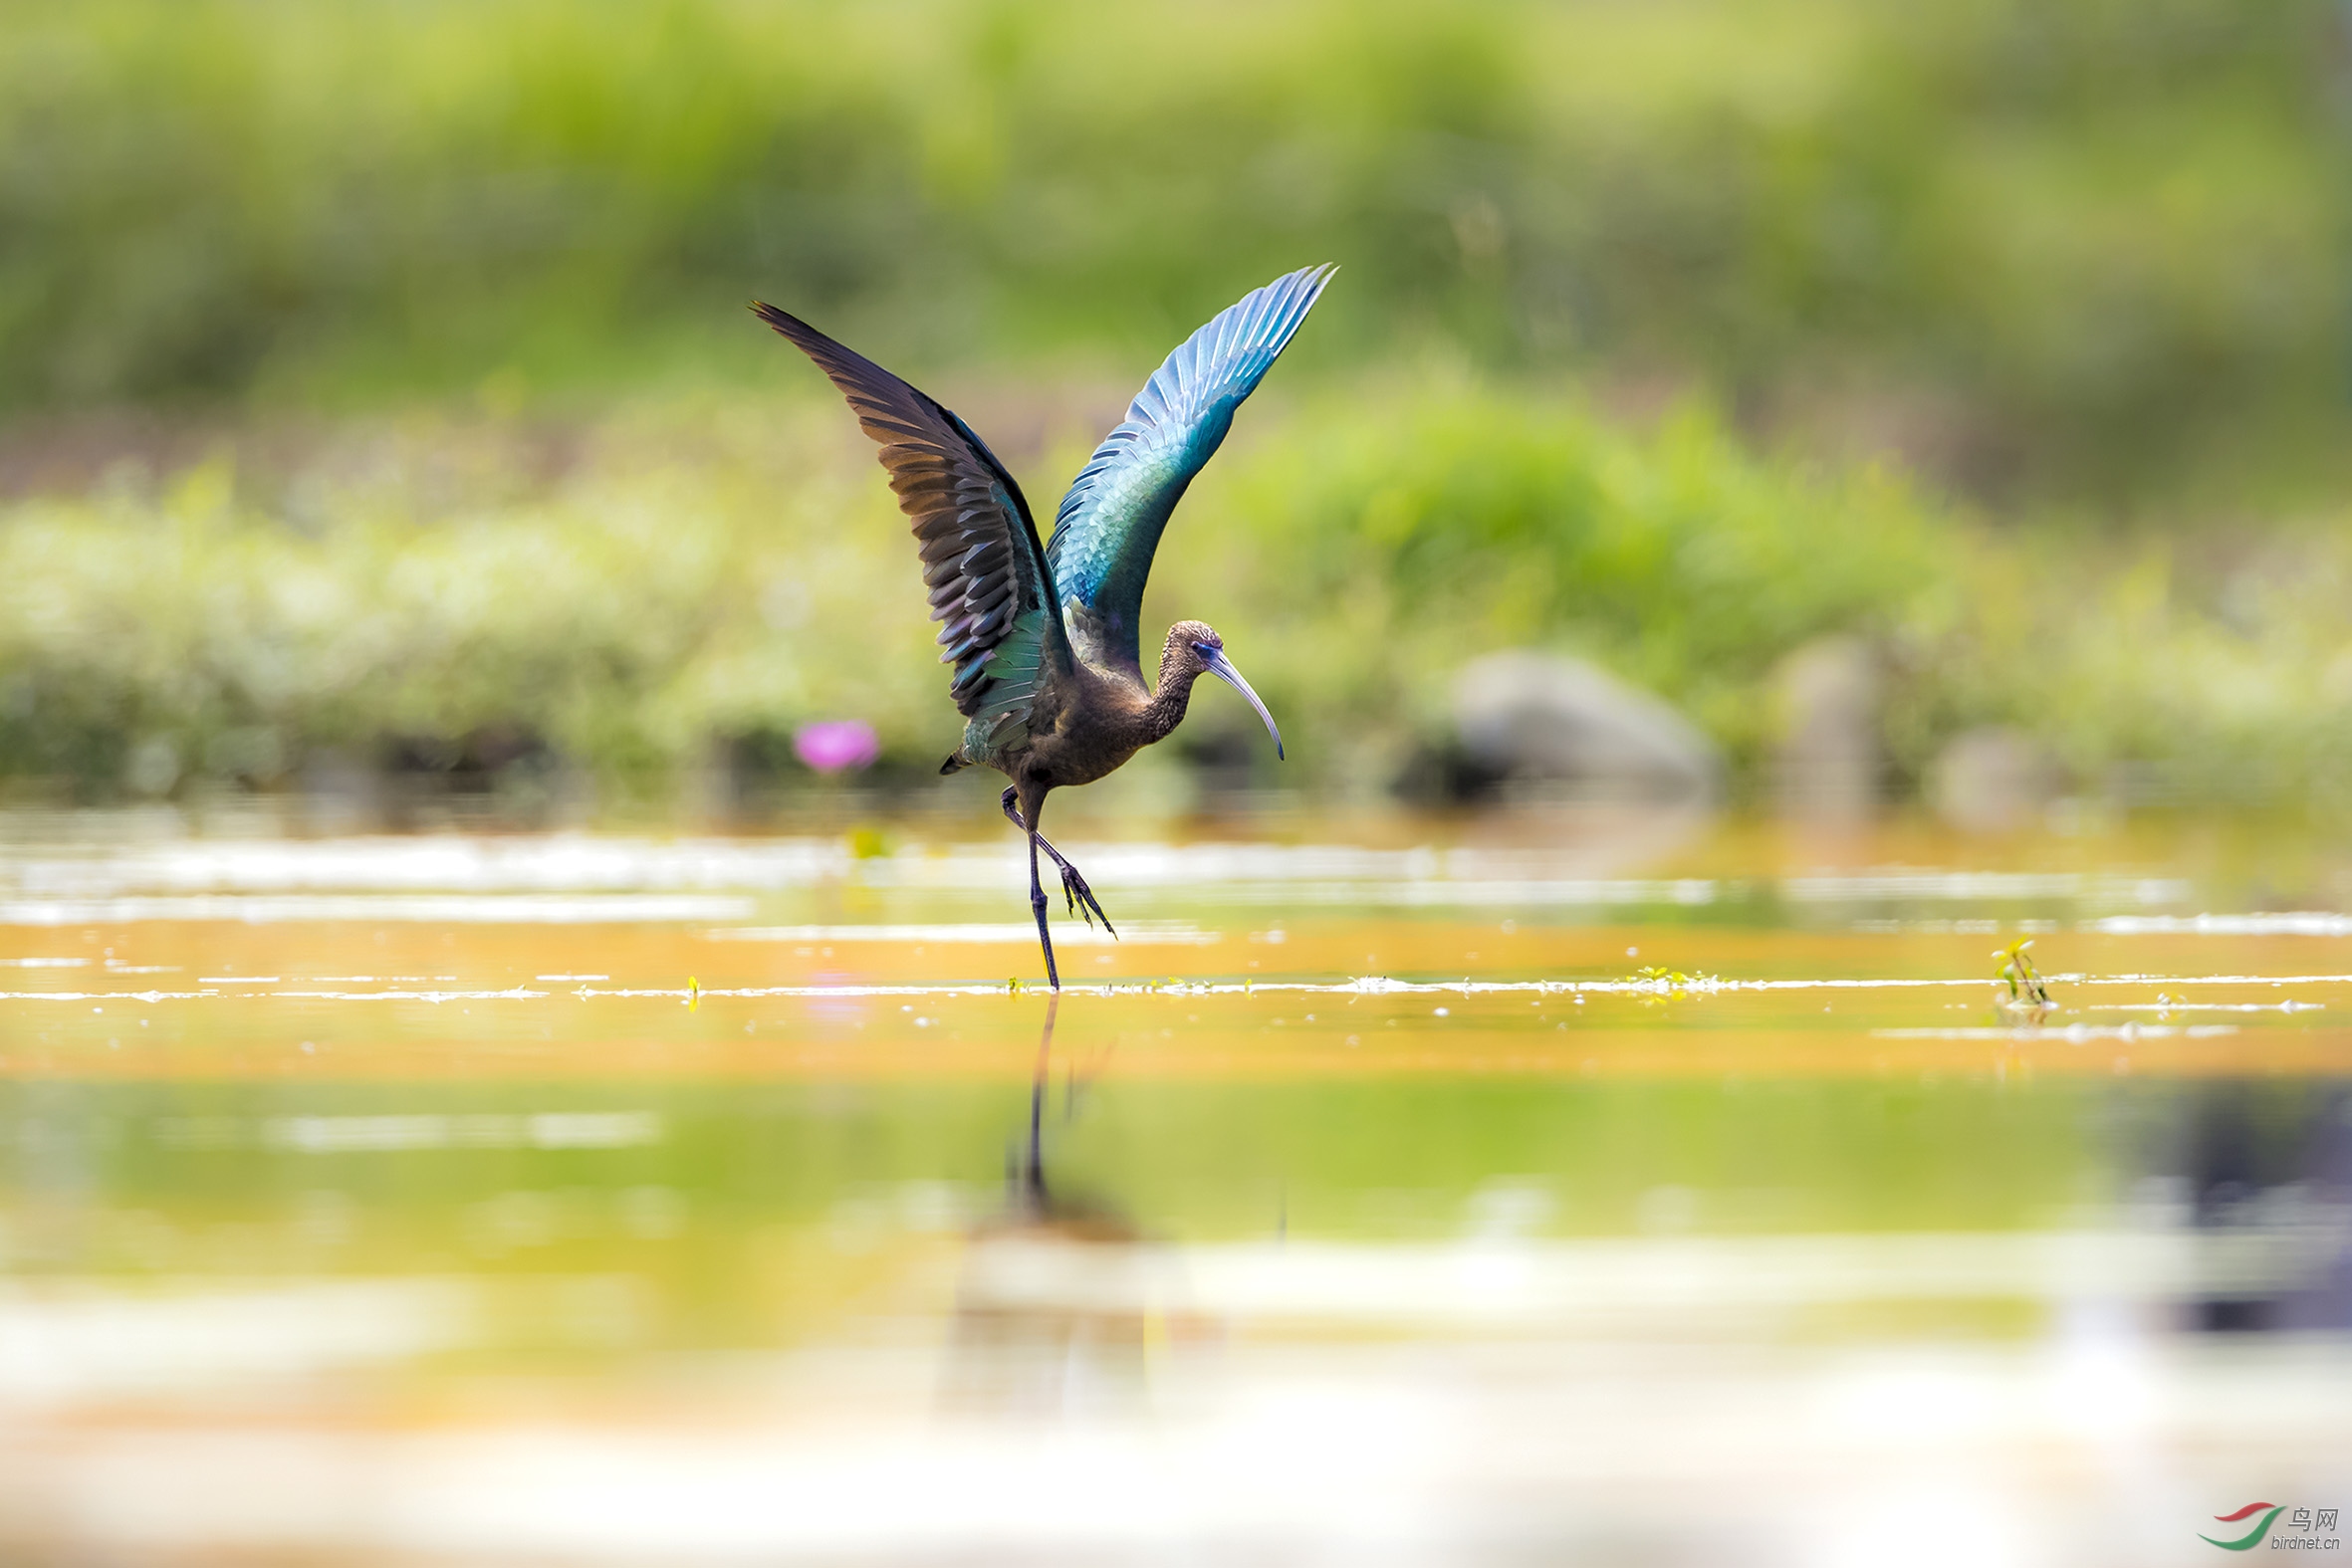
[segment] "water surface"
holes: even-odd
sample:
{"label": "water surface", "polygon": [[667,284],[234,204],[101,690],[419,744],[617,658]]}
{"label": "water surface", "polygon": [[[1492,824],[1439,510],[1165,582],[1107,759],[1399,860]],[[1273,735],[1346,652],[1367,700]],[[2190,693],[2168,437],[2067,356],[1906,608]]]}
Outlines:
{"label": "water surface", "polygon": [[[1615,859],[1578,836],[1406,826],[1342,841],[1073,844],[1123,936],[1058,921],[1069,991],[1045,995],[1009,844],[569,836],[316,840],[21,834],[0,855],[0,1531],[34,1560],[275,1561],[2190,1561],[2199,1527],[2254,1496],[2335,1505],[2350,1458],[2352,921],[2194,837],[1988,847],[1898,831],[1820,847],[1741,828]],[[2059,1005],[2043,1017],[1997,1006],[1991,950],[2030,933]]]}

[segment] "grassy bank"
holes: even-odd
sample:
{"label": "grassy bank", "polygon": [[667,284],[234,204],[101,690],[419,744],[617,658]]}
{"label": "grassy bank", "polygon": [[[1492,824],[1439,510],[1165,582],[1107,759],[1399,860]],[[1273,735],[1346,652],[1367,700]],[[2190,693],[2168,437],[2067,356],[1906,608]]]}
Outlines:
{"label": "grassy bank", "polygon": [[[786,738],[811,719],[865,718],[883,739],[882,778],[924,779],[955,738],[908,540],[867,451],[830,401],[709,399],[651,403],[581,424],[435,415],[224,433],[211,456],[0,508],[0,771],[19,784],[103,798],[181,792],[209,781],[276,789],[326,768],[500,776],[563,768],[612,794],[662,795],[718,762],[789,787],[805,780]],[[2038,543],[1991,530],[1879,468],[1827,469],[1758,457],[1696,407],[1639,429],[1596,416],[1571,392],[1419,376],[1269,395],[1185,503],[1154,578],[1147,620],[1210,619],[1283,719],[1294,758],[1279,781],[1325,792],[1382,790],[1447,735],[1447,686],[1463,662],[1488,649],[1533,645],[1581,654],[1676,702],[1727,749],[1739,789],[1758,787],[1782,719],[1776,677],[1788,654],[1827,634],[1861,638],[1883,671],[1882,728],[1897,790],[1915,789],[1941,747],[1970,727],[2005,724],[2036,739],[2070,790],[2122,800],[2344,805],[2352,730],[2352,645],[2340,622],[2352,552],[2319,529],[2222,555]],[[983,429],[1038,408],[1044,437],[1014,459],[1042,497],[1080,461],[1092,428],[1048,398],[968,405]],[[1182,736],[1195,751],[1250,730],[1240,706],[1207,704]]]}

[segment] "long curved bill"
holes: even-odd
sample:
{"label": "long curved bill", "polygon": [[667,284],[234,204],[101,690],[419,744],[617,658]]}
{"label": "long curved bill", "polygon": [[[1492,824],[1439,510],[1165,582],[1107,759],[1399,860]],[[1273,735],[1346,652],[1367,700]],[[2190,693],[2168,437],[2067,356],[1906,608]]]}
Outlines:
{"label": "long curved bill", "polygon": [[1277,747],[1279,761],[1285,757],[1283,742],[1278,728],[1267,707],[1221,649],[1199,646],[1206,670],[1233,687],[1247,700],[1264,722]]}

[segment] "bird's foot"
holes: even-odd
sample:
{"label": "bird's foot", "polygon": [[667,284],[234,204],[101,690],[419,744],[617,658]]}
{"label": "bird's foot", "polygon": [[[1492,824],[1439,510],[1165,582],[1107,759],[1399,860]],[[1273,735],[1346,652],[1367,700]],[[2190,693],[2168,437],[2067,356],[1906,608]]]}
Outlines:
{"label": "bird's foot", "polygon": [[1117,933],[1084,879],[1074,866],[1057,857],[1068,912],[1083,914],[1090,928],[1094,919],[1099,917],[1104,927],[1115,938]]}

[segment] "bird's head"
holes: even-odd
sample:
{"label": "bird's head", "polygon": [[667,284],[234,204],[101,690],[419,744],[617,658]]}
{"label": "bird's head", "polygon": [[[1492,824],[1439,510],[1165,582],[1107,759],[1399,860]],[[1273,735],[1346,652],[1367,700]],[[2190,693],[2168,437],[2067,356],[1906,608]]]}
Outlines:
{"label": "bird's head", "polygon": [[1223,638],[1206,623],[1182,620],[1171,627],[1162,673],[1163,682],[1180,671],[1189,681],[1204,673],[1217,677],[1241,693],[1264,722],[1277,747],[1278,760],[1285,756],[1280,730],[1262,700],[1226,656]]}

